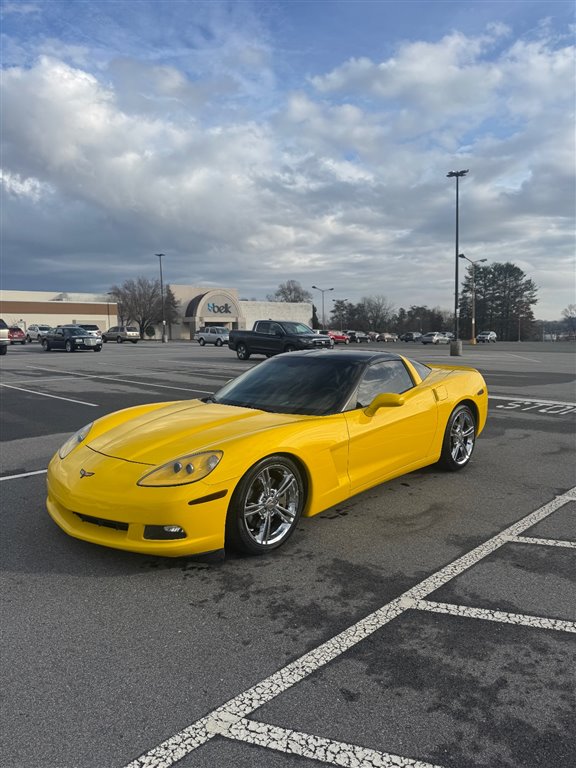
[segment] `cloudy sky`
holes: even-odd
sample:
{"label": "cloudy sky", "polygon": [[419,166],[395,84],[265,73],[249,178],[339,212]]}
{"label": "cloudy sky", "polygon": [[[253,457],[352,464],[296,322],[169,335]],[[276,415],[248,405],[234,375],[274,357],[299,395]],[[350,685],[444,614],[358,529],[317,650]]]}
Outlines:
{"label": "cloudy sky", "polygon": [[133,276],[158,277],[157,252],[163,252],[164,280],[169,283],[237,287],[242,298],[263,299],[287,279],[334,290],[327,297],[357,302],[364,296],[385,296],[396,308],[413,304],[453,308],[455,245],[455,184],[446,172],[470,169],[460,184],[460,250],[471,259],[516,263],[539,287],[538,319],[559,319],[562,308],[575,301],[574,2],[509,1],[311,0],[209,2],[182,0],[24,0],[2,2],[2,287],[8,289],[100,292]]}

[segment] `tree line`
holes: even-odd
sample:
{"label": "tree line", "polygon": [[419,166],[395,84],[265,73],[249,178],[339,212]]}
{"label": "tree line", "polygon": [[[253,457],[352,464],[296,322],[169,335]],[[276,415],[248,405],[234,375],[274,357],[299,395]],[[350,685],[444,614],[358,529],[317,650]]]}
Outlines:
{"label": "tree line", "polygon": [[[571,305],[562,311],[563,320],[543,324],[534,319],[533,308],[537,302],[537,287],[518,266],[508,262],[479,266],[469,266],[464,277],[459,299],[459,322],[461,338],[470,338],[472,333],[472,292],[475,299],[475,331],[494,330],[500,340],[541,339],[548,333],[576,335],[576,305]],[[396,310],[392,302],[382,295],[363,297],[357,304],[344,300],[332,300],[330,309],[326,311],[327,324],[333,329],[404,333],[408,331],[452,331],[455,317],[451,311],[425,305],[414,305]],[[162,324],[162,302],[159,281],[140,277],[112,287],[108,294],[117,302],[119,324],[137,324],[142,338],[146,335],[155,335],[155,327]],[[287,303],[308,302],[313,305],[312,326],[317,329],[321,328],[322,321],[312,295],[295,279],[280,284],[274,293],[267,296],[267,300]],[[168,284],[164,289],[164,315],[168,328],[179,319],[179,304]]]}

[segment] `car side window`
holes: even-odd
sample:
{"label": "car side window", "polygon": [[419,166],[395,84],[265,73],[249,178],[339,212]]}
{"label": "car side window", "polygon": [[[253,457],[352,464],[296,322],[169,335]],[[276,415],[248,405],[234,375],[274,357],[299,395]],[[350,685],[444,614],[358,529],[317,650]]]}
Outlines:
{"label": "car side window", "polygon": [[270,326],[270,331],[271,335],[283,334],[282,333],[282,327],[275,323],[271,323]]}
{"label": "car side window", "polygon": [[119,327],[113,327],[109,329],[109,331],[110,333],[115,332],[117,332],[118,328]]}
{"label": "car side window", "polygon": [[413,387],[414,383],[408,371],[401,360],[377,362],[366,370],[358,388],[357,397],[357,407],[367,407],[378,394],[385,393],[394,393],[399,394]]}
{"label": "car side window", "polygon": [[258,331],[261,333],[270,334],[271,332],[270,328],[271,324],[268,322],[260,322],[258,325]]}

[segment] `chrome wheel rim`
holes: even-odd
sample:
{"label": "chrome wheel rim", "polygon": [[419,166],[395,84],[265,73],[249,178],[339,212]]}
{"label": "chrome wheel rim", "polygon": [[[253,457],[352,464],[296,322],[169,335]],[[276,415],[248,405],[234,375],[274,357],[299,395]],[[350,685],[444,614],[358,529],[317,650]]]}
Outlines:
{"label": "chrome wheel rim", "polygon": [[262,546],[269,546],[277,544],[288,535],[294,524],[300,503],[300,487],[297,478],[289,468],[282,464],[271,464],[260,471],[253,479],[245,496],[243,515],[246,530],[251,539],[256,543]]}
{"label": "chrome wheel rim", "polygon": [[459,465],[463,465],[469,461],[474,447],[475,437],[475,426],[473,418],[469,411],[464,410],[456,415],[452,424],[450,434],[451,456],[455,463]]}

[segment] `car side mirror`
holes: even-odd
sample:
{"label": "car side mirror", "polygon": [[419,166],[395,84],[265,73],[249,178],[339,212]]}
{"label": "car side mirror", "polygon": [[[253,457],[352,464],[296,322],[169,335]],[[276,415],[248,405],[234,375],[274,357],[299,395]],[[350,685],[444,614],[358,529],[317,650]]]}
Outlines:
{"label": "car side mirror", "polygon": [[403,405],[405,401],[403,396],[395,393],[382,393],[377,395],[365,410],[366,415],[373,416],[380,408],[399,407]]}

